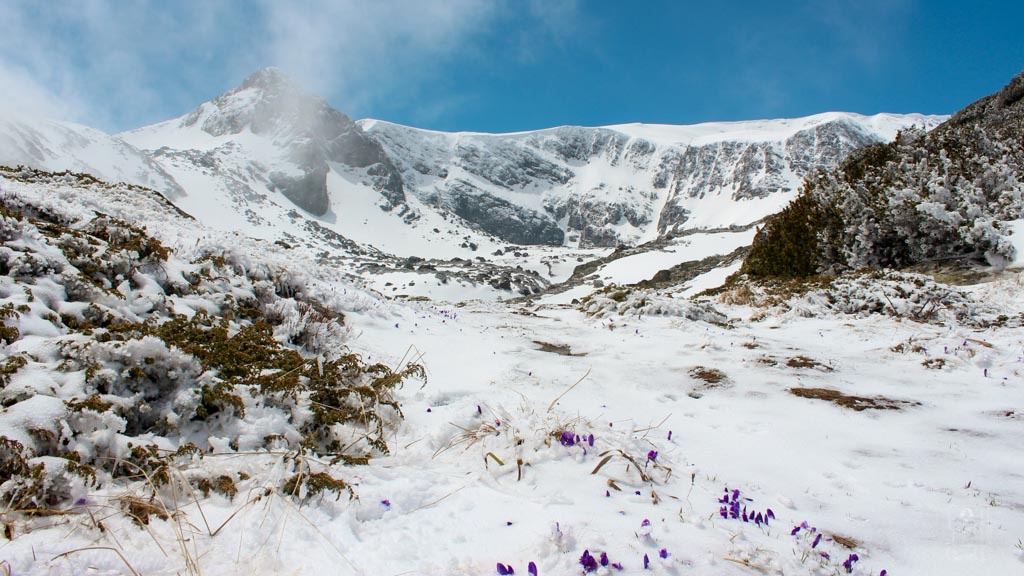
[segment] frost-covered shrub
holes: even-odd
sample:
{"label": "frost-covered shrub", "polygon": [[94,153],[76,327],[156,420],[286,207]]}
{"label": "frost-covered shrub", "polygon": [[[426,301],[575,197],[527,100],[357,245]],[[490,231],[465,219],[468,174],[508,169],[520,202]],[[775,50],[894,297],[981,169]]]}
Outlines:
{"label": "frost-covered shrub", "polygon": [[[357,464],[389,451],[387,437],[403,416],[395,393],[407,379],[425,377],[420,365],[406,365],[394,370],[383,364],[370,364],[344,347],[348,333],[336,294],[328,306],[309,297],[305,277],[253,252],[188,247],[186,259],[140,227],[112,217],[68,209],[58,197],[69,190],[59,187],[52,195],[49,190],[30,201],[16,194],[0,194],[0,269],[0,339],[0,400],[6,409],[0,416],[0,427],[12,436],[0,438],[0,493],[9,511],[61,506],[93,489],[132,483],[153,493],[148,497],[125,496],[119,500],[125,512],[142,523],[152,514],[167,515],[152,499],[167,483],[180,482],[204,492],[237,493],[223,467],[211,469],[200,457],[208,452],[243,452],[276,461],[301,474],[297,459],[282,460],[287,452],[326,463]],[[124,190],[72,175],[50,175],[30,171],[17,177],[59,186],[65,180],[118,193]],[[8,171],[0,168],[0,185],[5,184]]]}
{"label": "frost-covered shrub", "polygon": [[182,393],[194,387],[203,371],[197,359],[176,348],[170,348],[162,339],[147,335],[137,339],[104,342],[90,341],[83,346],[71,348],[70,355],[83,367],[93,367],[86,372],[85,393],[117,398],[120,413],[127,421],[126,433],[132,436],[147,432],[165,433],[174,428],[179,419],[193,417],[186,410],[190,406],[189,395]]}
{"label": "frost-covered shrub", "polygon": [[[769,310],[776,314],[789,314],[805,317],[813,317],[836,313],[860,316],[879,314],[935,324],[957,324],[983,326],[997,321],[998,313],[975,299],[965,290],[939,283],[927,276],[893,271],[874,271],[870,272],[848,273],[834,278],[794,287],[784,282],[745,282],[732,290],[743,290],[747,295],[746,304]],[[729,293],[725,293],[722,298],[728,298]]]}
{"label": "frost-covered shrub", "polygon": [[580,303],[580,309],[589,316],[604,318],[614,316],[637,316],[648,315],[678,317],[693,321],[700,321],[717,324],[722,324],[728,322],[728,317],[708,304],[684,299],[676,299],[651,289],[636,289],[614,285],[610,285],[582,299]]}

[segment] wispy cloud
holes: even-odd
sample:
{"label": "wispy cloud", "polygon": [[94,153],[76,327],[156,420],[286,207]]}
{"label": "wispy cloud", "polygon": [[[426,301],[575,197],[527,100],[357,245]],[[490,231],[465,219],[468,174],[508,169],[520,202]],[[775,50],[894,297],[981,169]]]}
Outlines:
{"label": "wispy cloud", "polygon": [[329,95],[337,106],[357,114],[378,99],[411,94],[451,58],[473,49],[477,41],[495,32],[496,21],[509,15],[509,4],[487,0],[311,0],[306,2],[177,0],[173,2],[95,0],[38,2],[11,0],[0,21],[0,107],[121,129],[183,112],[203,99],[234,86],[247,74],[265,65],[278,65],[312,91]]}
{"label": "wispy cloud", "polygon": [[304,3],[300,9],[295,4],[265,0],[261,5],[268,33],[266,60],[283,68],[313,91],[332,94],[345,100],[334,104],[357,114],[375,99],[415,89],[416,85],[429,79],[447,59],[461,50],[472,50],[474,42],[489,32],[499,13],[498,4],[487,0],[448,0],[444,1],[398,0],[371,2],[356,0],[320,0]]}
{"label": "wispy cloud", "polygon": [[201,64],[207,77],[218,72],[222,60],[210,56],[223,48],[227,37],[238,43],[238,35],[232,34],[231,3],[182,0],[170,3],[99,0],[35,2],[12,0],[6,6],[0,24],[0,69],[5,72],[4,94],[0,100],[7,109],[21,110],[37,99],[45,105],[33,107],[35,112],[110,128],[145,118],[181,104],[197,79],[190,72]]}

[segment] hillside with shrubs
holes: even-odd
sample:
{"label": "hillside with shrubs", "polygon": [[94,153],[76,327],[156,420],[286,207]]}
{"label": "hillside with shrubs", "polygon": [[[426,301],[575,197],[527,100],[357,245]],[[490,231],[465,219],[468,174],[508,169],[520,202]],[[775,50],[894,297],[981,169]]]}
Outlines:
{"label": "hillside with shrubs", "polygon": [[849,157],[837,170],[816,173],[806,179],[801,195],[782,212],[768,220],[758,234],[741,272],[754,276],[798,277],[863,268],[904,268],[916,264],[940,262],[987,264],[1000,270],[1017,257],[1011,237],[1012,223],[1024,217],[1024,73],[1014,78],[1005,88],[972,104],[929,133],[915,127],[901,131],[893,143],[869,145]]}

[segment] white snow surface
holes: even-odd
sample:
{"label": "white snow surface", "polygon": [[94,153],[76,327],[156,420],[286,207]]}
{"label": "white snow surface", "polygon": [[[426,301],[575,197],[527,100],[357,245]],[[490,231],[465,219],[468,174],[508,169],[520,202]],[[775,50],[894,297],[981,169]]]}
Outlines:
{"label": "white snow surface", "polygon": [[[1020,436],[1024,413],[1024,282],[1017,272],[965,290],[978,309],[1012,318],[1006,327],[911,320],[909,307],[896,314],[843,314],[813,295],[790,308],[755,309],[740,301],[693,304],[675,294],[638,292],[596,314],[558,303],[534,305],[470,302],[455,306],[426,301],[390,301],[340,278],[339,271],[297,251],[206,227],[121,191],[59,184],[27,184],[0,179],[2,193],[63,210],[108,213],[144,226],[171,247],[189,254],[201,245],[226,246],[254,265],[283,266],[306,281],[310,293],[347,310],[348,349],[394,367],[413,357],[427,368],[426,385],[408,385],[398,393],[405,419],[389,436],[390,455],[361,466],[322,465],[354,487],[355,499],[329,492],[301,504],[279,489],[289,472],[271,451],[232,452],[227,438],[210,437],[207,456],[189,465],[211,474],[233,474],[240,491],[235,498],[182,494],[168,500],[176,515],[140,528],[119,511],[116,497],[146,494],[145,483],[124,481],[86,492],[64,514],[17,521],[2,553],[13,574],[226,574],[276,573],[497,575],[497,562],[526,575],[530,561],[542,575],[581,574],[583,552],[610,561],[595,574],[893,574],[1015,574],[1024,567],[1024,478],[1020,473]],[[81,378],[60,372],[52,361],[46,378],[19,372],[10,386],[34,386],[38,405],[3,407],[0,430],[44,425],[61,414],[55,400],[77,394]],[[716,252],[703,243],[736,245],[747,238],[738,234],[687,239],[660,254],[606,267],[603,273],[623,281],[672,262],[684,247],[702,255]],[[857,411],[790,393],[790,388],[822,388],[895,402],[899,409]],[[3,302],[30,307],[18,322],[42,321],[46,310],[70,306],[58,291],[39,285],[32,303],[23,291],[5,288]],[[54,353],[52,337],[40,332],[3,347],[2,354],[31,353],[42,367]],[[734,489],[747,512],[774,513],[768,524],[721,516],[719,499]],[[729,321],[687,320],[688,311],[711,305]],[[269,412],[250,433],[255,438],[275,428]],[[842,564],[855,552],[859,558],[847,572]],[[720,370],[718,382],[700,375]]]}

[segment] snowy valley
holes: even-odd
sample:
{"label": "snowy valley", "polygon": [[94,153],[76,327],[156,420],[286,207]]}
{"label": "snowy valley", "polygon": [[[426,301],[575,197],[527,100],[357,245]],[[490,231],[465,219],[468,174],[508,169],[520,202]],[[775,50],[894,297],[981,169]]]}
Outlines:
{"label": "snowy valley", "polygon": [[[1019,442],[1024,422],[1024,156],[1019,139],[1024,77],[955,116],[820,114],[809,118],[676,126],[565,127],[514,134],[440,133],[346,116],[269,69],[183,117],[114,136],[84,127],[23,119],[0,120],[0,318],[0,490],[5,500],[0,565],[13,574],[604,574],[1014,574],[1024,566],[1024,491]],[[859,227],[867,206],[877,210],[865,222],[905,244],[917,228],[929,231],[934,250],[898,252],[901,271],[883,267],[890,247]],[[762,274],[790,249],[791,230],[820,239],[807,249],[816,274]],[[792,205],[878,189],[826,218],[803,217]],[[939,238],[955,247],[956,261],[938,258]],[[871,188],[895,170],[902,179],[892,188]],[[828,240],[857,235],[845,253]],[[822,177],[800,197],[806,178]]]}

